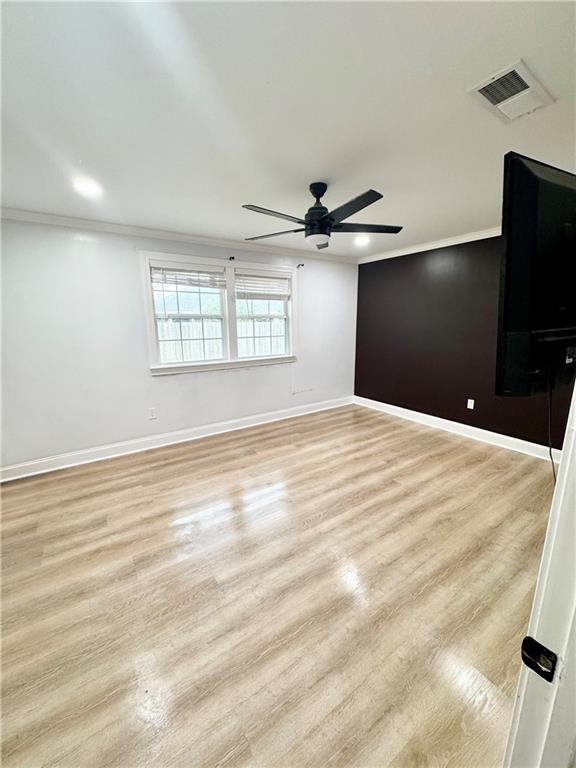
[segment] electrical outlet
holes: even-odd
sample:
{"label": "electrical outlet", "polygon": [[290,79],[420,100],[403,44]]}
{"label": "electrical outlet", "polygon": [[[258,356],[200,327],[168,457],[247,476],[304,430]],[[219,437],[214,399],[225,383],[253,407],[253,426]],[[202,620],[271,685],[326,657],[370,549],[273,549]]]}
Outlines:
{"label": "electrical outlet", "polygon": [[473,399],[468,399],[467,402],[467,409],[473,410],[475,407],[475,400]]}
{"label": "electrical outlet", "polygon": [[153,420],[157,419],[156,407],[150,407],[148,410],[148,418],[149,420]]}

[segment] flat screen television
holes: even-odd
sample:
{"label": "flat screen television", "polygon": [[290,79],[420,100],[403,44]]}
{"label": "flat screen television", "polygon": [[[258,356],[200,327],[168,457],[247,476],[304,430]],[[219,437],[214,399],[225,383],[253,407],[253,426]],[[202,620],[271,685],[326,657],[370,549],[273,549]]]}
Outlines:
{"label": "flat screen television", "polygon": [[504,396],[527,396],[572,383],[576,370],[576,175],[510,151],[505,157],[502,232],[505,247],[501,273],[497,358],[496,394]]}

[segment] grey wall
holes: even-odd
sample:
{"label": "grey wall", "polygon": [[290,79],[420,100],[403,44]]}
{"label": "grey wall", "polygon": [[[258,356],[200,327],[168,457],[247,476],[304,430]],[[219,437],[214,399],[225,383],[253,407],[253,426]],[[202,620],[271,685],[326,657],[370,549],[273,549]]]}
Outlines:
{"label": "grey wall", "polygon": [[[262,256],[246,251],[233,251],[41,225],[7,221],[3,228],[3,466],[76,450],[347,396],[353,393],[357,266],[309,259],[297,275],[298,362],[291,364],[153,377],[149,369],[140,248],[224,258],[234,254],[237,260],[262,261]],[[147,420],[149,406],[157,408],[157,421]],[[268,263],[296,263],[287,259],[269,258]]]}

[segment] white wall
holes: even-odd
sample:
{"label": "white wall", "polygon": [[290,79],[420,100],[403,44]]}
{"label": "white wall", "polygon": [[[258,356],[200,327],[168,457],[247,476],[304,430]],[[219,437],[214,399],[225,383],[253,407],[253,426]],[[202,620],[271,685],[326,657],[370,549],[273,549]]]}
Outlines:
{"label": "white wall", "polygon": [[[308,258],[263,257],[253,252],[187,244],[23,222],[3,222],[3,466],[7,466],[77,450],[353,395],[357,278],[357,266]],[[229,370],[152,377],[149,368],[140,249],[194,254],[219,258],[286,264],[306,263],[297,273],[298,359],[296,363]],[[148,421],[148,407],[157,408],[157,421]]]}

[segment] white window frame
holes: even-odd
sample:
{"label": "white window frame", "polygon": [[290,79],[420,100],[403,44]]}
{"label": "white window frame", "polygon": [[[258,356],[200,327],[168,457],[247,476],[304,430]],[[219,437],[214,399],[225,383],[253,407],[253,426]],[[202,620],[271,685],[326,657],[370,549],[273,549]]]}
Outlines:
{"label": "white window frame", "polygon": [[[295,363],[297,337],[294,307],[296,306],[296,269],[292,267],[277,267],[260,263],[209,258],[195,255],[177,254],[153,251],[141,251],[146,311],[146,321],[151,375],[164,375],[239,368],[247,368],[265,365]],[[160,361],[153,298],[151,267],[174,269],[205,268],[209,270],[215,267],[224,268],[226,283],[226,306],[224,310],[224,341],[228,356],[225,360],[163,364]],[[291,295],[288,304],[288,332],[289,354],[280,356],[271,356],[256,358],[238,358],[237,325],[234,271],[247,269],[255,274],[288,277],[291,282]]]}

